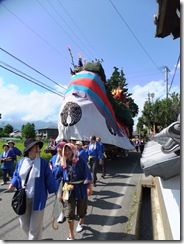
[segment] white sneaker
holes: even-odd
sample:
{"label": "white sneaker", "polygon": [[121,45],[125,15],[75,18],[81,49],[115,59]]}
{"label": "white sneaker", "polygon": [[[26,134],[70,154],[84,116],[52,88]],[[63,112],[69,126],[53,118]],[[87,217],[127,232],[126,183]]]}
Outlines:
{"label": "white sneaker", "polygon": [[83,224],[79,224],[79,222],[76,228],[76,232],[78,233],[82,231],[84,227],[84,225]]}
{"label": "white sneaker", "polygon": [[57,220],[58,223],[62,223],[64,220],[65,216],[63,211],[62,211],[59,216]]}
{"label": "white sneaker", "polygon": [[76,240],[74,238],[68,237],[67,240]]}
{"label": "white sneaker", "polygon": [[7,182],[2,182],[1,185],[3,185],[7,184]]}

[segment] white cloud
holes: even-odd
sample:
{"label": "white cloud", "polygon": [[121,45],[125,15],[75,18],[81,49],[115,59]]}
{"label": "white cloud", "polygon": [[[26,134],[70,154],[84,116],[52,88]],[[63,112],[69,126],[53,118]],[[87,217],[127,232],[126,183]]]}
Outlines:
{"label": "white cloud", "polygon": [[[5,85],[0,77],[0,90],[1,92],[0,99],[2,119],[6,120],[15,121],[23,121],[27,122],[34,121],[57,122],[60,108],[63,98],[57,95],[50,92],[39,92],[36,90],[31,91],[29,94],[25,94],[21,93],[19,87],[13,84]],[[134,131],[136,128],[137,121],[141,114],[145,102],[148,98],[148,92],[155,94],[153,101],[157,99],[161,99],[165,98],[165,82],[162,80],[158,81],[152,81],[148,83],[144,86],[137,85],[132,88],[128,88],[132,94],[132,97],[139,108],[139,112],[138,116],[134,120]],[[180,93],[180,88],[177,86],[172,86],[171,94],[174,91]]]}
{"label": "white cloud", "polygon": [[4,84],[2,79],[0,79],[0,86],[1,94],[0,99],[1,109],[0,113],[2,114],[2,119],[6,120],[27,121],[33,121],[42,120],[47,122],[52,121],[57,122],[59,111],[62,101],[62,97],[57,95],[50,92],[45,92],[41,93],[36,90],[31,91],[29,94],[25,94],[21,93],[19,87],[13,84],[9,85]]}

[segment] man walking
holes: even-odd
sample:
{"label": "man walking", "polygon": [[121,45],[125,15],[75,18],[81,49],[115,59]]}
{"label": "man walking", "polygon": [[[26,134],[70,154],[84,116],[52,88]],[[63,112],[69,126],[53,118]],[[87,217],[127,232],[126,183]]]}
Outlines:
{"label": "man walking", "polygon": [[90,165],[91,173],[92,171],[93,181],[93,186],[96,186],[97,176],[96,177],[97,171],[97,166],[98,160],[103,159],[103,153],[101,149],[100,145],[96,140],[96,136],[92,135],[94,136],[90,136],[90,141],[87,147],[86,152],[87,153]]}
{"label": "man walking", "polygon": [[101,177],[104,178],[105,178],[106,172],[105,157],[106,156],[105,153],[104,146],[102,142],[101,143],[101,138],[99,137],[97,137],[96,140],[99,144],[103,155],[103,159],[102,157],[99,161],[100,168],[101,166],[102,173]]}

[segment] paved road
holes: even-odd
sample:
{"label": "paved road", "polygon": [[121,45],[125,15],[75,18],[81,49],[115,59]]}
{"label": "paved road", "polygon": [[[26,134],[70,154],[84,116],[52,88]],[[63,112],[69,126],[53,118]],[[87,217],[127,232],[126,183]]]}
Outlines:
{"label": "paved road", "polygon": [[[96,240],[122,240],[127,232],[128,228],[128,217],[131,211],[131,205],[135,189],[139,182],[142,173],[139,162],[139,154],[135,152],[130,152],[128,157],[119,157],[116,159],[107,161],[107,175],[105,179],[101,178],[100,172],[98,172],[97,177],[98,177],[97,186],[93,188],[93,195],[89,197],[88,211],[85,220],[86,225],[84,231],[80,233],[76,233],[75,238],[77,240],[91,241]],[[7,189],[7,186],[0,186],[0,207],[1,211],[0,222],[0,240],[26,240],[26,238],[19,226],[18,218],[11,208],[11,199],[13,194],[13,190],[3,194],[3,191]],[[68,236],[67,222],[60,224],[58,230],[52,229],[50,216],[52,211],[54,196],[53,195],[49,195],[47,206],[45,210],[43,238],[45,240],[66,240]],[[133,239],[135,237],[129,237],[129,239]],[[77,224],[77,220],[75,224]]]}

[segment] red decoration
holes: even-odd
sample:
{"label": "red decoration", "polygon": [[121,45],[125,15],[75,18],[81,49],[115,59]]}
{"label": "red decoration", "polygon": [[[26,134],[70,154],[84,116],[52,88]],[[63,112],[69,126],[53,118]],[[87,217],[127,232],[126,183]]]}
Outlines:
{"label": "red decoration", "polygon": [[123,103],[126,103],[126,95],[123,94],[123,89],[122,91],[121,87],[116,88],[118,89],[113,89],[111,92],[113,96],[114,94],[114,98],[121,100]]}

